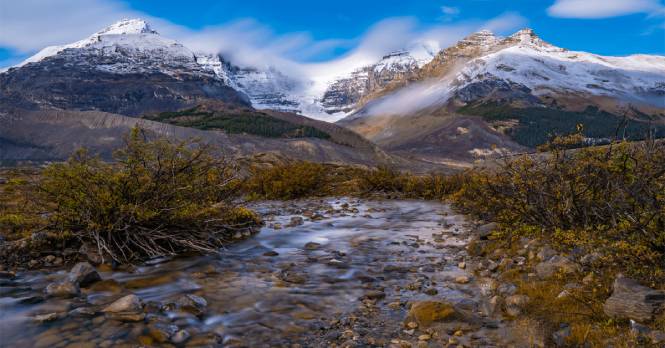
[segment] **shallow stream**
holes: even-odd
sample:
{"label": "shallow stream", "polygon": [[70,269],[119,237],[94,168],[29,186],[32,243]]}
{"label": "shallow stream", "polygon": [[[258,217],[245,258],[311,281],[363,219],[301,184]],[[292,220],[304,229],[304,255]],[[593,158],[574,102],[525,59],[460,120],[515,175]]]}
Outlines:
{"label": "shallow stream", "polygon": [[[82,290],[81,296],[71,299],[44,298],[44,288],[50,283],[65,278],[68,270],[18,273],[14,280],[0,279],[0,347],[134,347],[142,345],[265,347],[391,346],[410,340],[414,345],[438,347],[449,341],[453,334],[461,329],[465,335],[455,335],[455,340],[468,346],[492,346],[500,332],[496,324],[474,319],[481,305],[474,284],[458,284],[455,279],[467,273],[457,266],[464,256],[466,223],[462,216],[456,215],[444,204],[420,201],[362,201],[344,198],[336,199],[257,203],[252,208],[264,216],[266,224],[255,237],[230,246],[219,255],[154,260],[142,266],[123,272],[100,271],[102,281]],[[404,325],[410,301],[443,299],[467,310],[471,319],[426,331],[410,330]],[[98,310],[130,292],[139,296],[146,305],[146,319],[136,322],[126,322],[109,318]],[[194,294],[205,299],[207,305],[199,315],[168,310],[167,304],[184,294]],[[41,323],[34,321],[35,315],[57,313],[57,319]],[[175,331],[183,331],[186,339],[182,341],[172,339]],[[161,337],[155,334],[156,326],[166,333]]]}

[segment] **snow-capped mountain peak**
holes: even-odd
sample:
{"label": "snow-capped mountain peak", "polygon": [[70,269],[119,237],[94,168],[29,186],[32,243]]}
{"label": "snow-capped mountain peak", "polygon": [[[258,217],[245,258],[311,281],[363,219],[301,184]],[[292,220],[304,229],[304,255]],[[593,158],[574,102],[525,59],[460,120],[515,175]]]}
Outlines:
{"label": "snow-capped mountain peak", "polygon": [[74,49],[96,51],[98,55],[106,55],[121,54],[125,56],[137,56],[168,60],[194,60],[194,54],[187,48],[175,41],[161,36],[143,19],[125,19],[111,25],[97,32],[82,40],[70,44],[47,47],[16,66],[19,67],[29,63],[37,62],[56,55],[68,49]]}
{"label": "snow-capped mountain peak", "polygon": [[101,30],[93,35],[94,36],[108,35],[139,34],[159,34],[155,31],[154,31],[146,21],[142,19],[124,19]]}
{"label": "snow-capped mountain peak", "polygon": [[563,52],[567,50],[555,46],[543,40],[535,33],[533,29],[525,28],[515,33],[509,37],[502,42],[511,46],[526,47],[534,48],[542,51],[555,52]]}
{"label": "snow-capped mountain peak", "polygon": [[414,69],[411,67],[419,65],[414,57],[410,55],[408,51],[395,51],[397,52],[392,52],[382,57],[381,61],[375,65],[374,65],[373,69],[376,73],[380,73],[386,70],[398,70],[400,71],[410,69]]}
{"label": "snow-capped mountain peak", "polygon": [[534,30],[530,28],[524,28],[515,33],[510,36],[513,38],[518,39],[522,42],[529,42],[536,39],[539,39]]}
{"label": "snow-capped mountain peak", "polygon": [[474,47],[485,48],[490,47],[494,45],[499,41],[498,37],[494,35],[494,33],[488,30],[481,30],[470,35],[459,41],[456,47],[467,47],[471,46]]}

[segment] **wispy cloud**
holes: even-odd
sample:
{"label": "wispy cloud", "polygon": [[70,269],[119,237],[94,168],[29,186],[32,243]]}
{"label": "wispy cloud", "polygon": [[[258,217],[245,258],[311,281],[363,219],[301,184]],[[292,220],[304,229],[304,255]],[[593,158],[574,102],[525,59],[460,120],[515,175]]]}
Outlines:
{"label": "wispy cloud", "polygon": [[551,17],[570,18],[595,19],[614,17],[639,13],[644,13],[652,15],[661,15],[665,13],[665,7],[660,0],[558,0],[546,10]]}

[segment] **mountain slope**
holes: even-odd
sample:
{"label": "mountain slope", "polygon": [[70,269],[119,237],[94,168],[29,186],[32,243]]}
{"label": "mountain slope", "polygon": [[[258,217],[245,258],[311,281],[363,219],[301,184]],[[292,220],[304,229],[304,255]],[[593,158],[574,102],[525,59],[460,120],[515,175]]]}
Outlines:
{"label": "mountain slope", "polygon": [[[450,157],[450,139],[464,137],[476,140],[466,142],[464,149],[455,149],[453,157],[470,159],[483,154],[497,154],[497,148],[503,148],[504,152],[518,151],[543,143],[550,135],[575,131],[577,123],[586,124],[586,135],[596,141],[613,136],[623,125],[628,137],[638,138],[646,133],[651,125],[656,127],[657,134],[665,134],[665,57],[655,56],[604,57],[582,52],[572,52],[544,42],[528,28],[506,38],[499,38],[487,31],[479,32],[440,52],[432,61],[416,71],[413,76],[389,87],[375,91],[364,100],[358,111],[339,122],[387,149],[403,151],[408,148],[411,155],[432,156],[432,139],[439,139],[435,143],[440,145],[438,157]],[[492,137],[472,132],[456,132],[452,127],[455,119],[480,120],[494,131]],[[491,137],[503,139],[498,143],[487,146]],[[418,144],[429,147],[429,151],[419,150]]]}
{"label": "mountain slope", "polygon": [[[368,165],[390,164],[400,166],[408,163],[385,154],[374,145],[352,132],[341,127],[330,124],[326,124],[321,127],[330,134],[330,140],[313,137],[283,139],[243,134],[232,134],[222,131],[212,130],[208,131],[97,111],[51,110],[15,110],[0,113],[0,162],[29,161],[49,161],[65,159],[80,147],[84,147],[106,159],[110,159],[113,151],[123,145],[123,137],[127,135],[132,127],[139,126],[150,134],[180,140],[191,138],[197,138],[214,145],[229,156],[239,157],[254,156],[266,156],[279,159],[287,158],[313,161]],[[289,113],[287,117],[298,117]],[[313,122],[308,119],[300,122]],[[310,126],[317,127],[314,121]],[[300,121],[291,119],[294,123]]]}

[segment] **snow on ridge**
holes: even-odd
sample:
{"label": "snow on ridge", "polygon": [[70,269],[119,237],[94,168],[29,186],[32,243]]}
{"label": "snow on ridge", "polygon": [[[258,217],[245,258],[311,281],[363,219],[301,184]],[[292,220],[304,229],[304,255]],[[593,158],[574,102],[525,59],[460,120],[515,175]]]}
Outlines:
{"label": "snow on ridge", "polygon": [[55,55],[67,49],[72,49],[95,48],[101,49],[114,46],[136,51],[141,51],[161,55],[168,59],[174,57],[193,59],[194,57],[193,53],[182,45],[173,40],[161,37],[156,31],[152,30],[150,26],[145,20],[139,19],[124,19],[101,30],[82,40],[70,44],[62,45],[50,46],[43,49],[36,54],[28,58],[14,67],[20,67],[30,63],[34,63]]}
{"label": "snow on ridge", "polygon": [[92,35],[94,36],[109,35],[134,34],[144,34],[149,33],[154,34],[158,34],[156,31],[152,30],[149,24],[145,20],[138,18],[134,19],[124,19],[109,26]]}
{"label": "snow on ridge", "polygon": [[[476,77],[488,72],[497,77],[519,83],[531,88],[539,88],[544,86],[550,89],[560,89],[586,92],[597,95],[604,95],[620,92],[629,94],[643,88],[656,87],[660,84],[665,83],[665,56],[660,59],[654,58],[642,59],[634,57],[604,57],[588,53],[546,48],[544,51],[540,45],[520,45],[507,48],[480,58],[476,62],[472,62],[465,73]],[[473,66],[478,67],[478,71],[474,71]]]}

